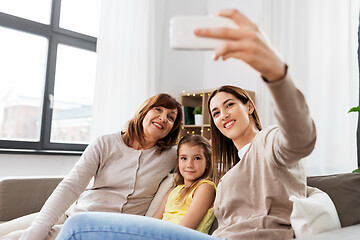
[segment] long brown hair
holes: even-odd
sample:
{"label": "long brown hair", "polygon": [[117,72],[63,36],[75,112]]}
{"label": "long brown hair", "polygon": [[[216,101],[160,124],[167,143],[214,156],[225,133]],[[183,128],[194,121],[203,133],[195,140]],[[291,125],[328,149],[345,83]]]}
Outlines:
{"label": "long brown hair", "polygon": [[144,102],[139,108],[132,119],[129,121],[128,126],[124,132],[124,142],[130,147],[135,139],[140,145],[144,144],[144,136],[143,121],[146,115],[152,108],[160,106],[169,109],[177,109],[177,115],[172,128],[168,134],[163,138],[158,140],[155,145],[159,147],[157,151],[160,155],[160,153],[165,150],[176,144],[180,132],[182,119],[182,108],[180,103],[176,99],[171,96],[167,94],[162,93],[151,97]]}
{"label": "long brown hair", "polygon": [[[220,178],[232,167],[239,162],[238,151],[234,144],[232,140],[223,135],[220,131],[216,126],[213,119],[212,115],[210,114],[211,119],[210,124],[211,131],[212,151],[212,156],[213,166],[217,166],[217,168],[214,167],[213,172],[213,177],[216,184],[217,184]],[[244,104],[246,104],[250,101],[254,108],[253,114],[251,114],[255,123],[256,127],[259,131],[262,129],[255,105],[249,94],[244,90],[238,87],[227,85],[225,85],[213,91],[208,100],[208,108],[210,113],[211,113],[210,107],[210,103],[212,99],[217,93],[221,92],[225,92],[231,94],[238,99]]]}
{"label": "long brown hair", "polygon": [[180,196],[178,202],[178,207],[184,204],[186,198],[191,192],[194,189],[200,184],[202,179],[209,179],[210,181],[210,176],[212,172],[211,147],[208,140],[200,135],[192,134],[186,135],[179,141],[177,151],[177,157],[178,159],[176,167],[174,171],[175,173],[175,184],[178,185],[184,184],[184,177],[181,175],[179,167],[179,160],[180,152],[179,154],[180,149],[183,144],[189,144],[192,146],[200,146],[202,149],[205,157],[206,163],[206,167],[204,173],[197,179],[188,187],[184,187],[180,192]]}

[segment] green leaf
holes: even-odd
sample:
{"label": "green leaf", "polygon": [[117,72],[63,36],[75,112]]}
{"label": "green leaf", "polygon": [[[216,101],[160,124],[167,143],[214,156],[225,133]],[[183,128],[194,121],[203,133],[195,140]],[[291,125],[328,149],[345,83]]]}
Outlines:
{"label": "green leaf", "polygon": [[198,106],[194,109],[193,114],[202,114],[202,106],[200,105]]}
{"label": "green leaf", "polygon": [[354,107],[349,110],[348,113],[353,112],[360,112],[360,106],[356,106],[358,107]]}
{"label": "green leaf", "polygon": [[357,169],[352,171],[352,173],[360,173],[360,168]]}

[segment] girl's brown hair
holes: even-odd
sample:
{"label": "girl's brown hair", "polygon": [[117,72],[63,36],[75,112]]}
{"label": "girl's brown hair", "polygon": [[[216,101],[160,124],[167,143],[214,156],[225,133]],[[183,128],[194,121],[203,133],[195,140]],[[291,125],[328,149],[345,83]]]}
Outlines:
{"label": "girl's brown hair", "polygon": [[159,146],[157,151],[159,154],[163,151],[168,149],[172,146],[176,144],[180,132],[182,120],[182,108],[180,103],[176,99],[171,96],[167,94],[162,93],[149,98],[145,101],[136,112],[134,117],[129,121],[127,129],[124,132],[124,142],[130,147],[135,139],[140,145],[144,144],[144,136],[143,121],[146,115],[152,108],[160,106],[169,109],[177,109],[177,115],[172,128],[168,134],[164,138],[160,139],[156,142],[156,146]]}
{"label": "girl's brown hair", "polygon": [[[217,184],[220,178],[232,167],[239,162],[238,151],[235,146],[232,140],[223,135],[220,131],[216,126],[213,119],[212,115],[210,114],[211,120],[210,122],[212,147],[212,156],[213,166],[218,166],[213,168],[213,177],[216,184]],[[219,88],[213,91],[208,100],[208,109],[210,113],[211,113],[210,107],[210,103],[212,99],[217,93],[221,92],[225,92],[231,94],[238,99],[244,104],[246,104],[250,101],[254,108],[252,115],[256,127],[259,131],[262,129],[255,105],[249,94],[244,90],[238,87],[226,85]]]}
{"label": "girl's brown hair", "polygon": [[187,196],[200,184],[202,179],[209,179],[212,172],[212,163],[211,158],[212,154],[211,151],[211,147],[208,140],[200,135],[193,134],[188,134],[183,137],[178,143],[177,154],[178,159],[176,167],[174,171],[175,173],[175,184],[177,185],[184,184],[184,177],[180,174],[179,163],[180,149],[183,144],[189,144],[192,146],[200,146],[202,149],[205,157],[206,163],[206,167],[204,173],[189,186],[190,187],[185,187],[180,191],[180,195],[178,203],[179,206],[183,205]]}

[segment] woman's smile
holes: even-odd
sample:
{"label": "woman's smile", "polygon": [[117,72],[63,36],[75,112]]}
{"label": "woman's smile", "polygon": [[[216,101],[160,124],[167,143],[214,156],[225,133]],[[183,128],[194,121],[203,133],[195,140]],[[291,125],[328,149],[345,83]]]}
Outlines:
{"label": "woman's smile", "polygon": [[227,121],[223,124],[224,128],[229,129],[233,126],[234,126],[236,120],[231,120]]}
{"label": "woman's smile", "polygon": [[153,122],[153,125],[157,128],[161,130],[165,129],[164,128],[163,125],[157,122]]}

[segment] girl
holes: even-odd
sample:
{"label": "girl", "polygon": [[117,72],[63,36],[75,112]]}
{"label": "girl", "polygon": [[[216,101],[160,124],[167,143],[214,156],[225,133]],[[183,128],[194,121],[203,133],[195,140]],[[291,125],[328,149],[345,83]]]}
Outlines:
{"label": "girl", "polygon": [[156,213],[153,217],[194,229],[204,233],[208,233],[215,217],[212,206],[215,198],[215,193],[216,187],[214,183],[207,179],[212,172],[211,161],[211,148],[209,142],[203,137],[199,135],[187,135],[179,141],[177,150],[178,162],[175,171],[175,182],[177,186],[169,190]]}
{"label": "girl", "polygon": [[[231,19],[238,25],[237,29],[216,28],[195,30],[195,34],[200,37],[221,38],[227,40],[220,48],[215,50],[215,59],[221,58],[225,60],[232,57],[243,60],[260,73],[273,98],[273,105],[278,125],[268,127],[262,130],[256,111],[255,105],[245,91],[239,88],[230,86],[224,86],[213,92],[208,101],[208,106],[211,118],[212,151],[214,164],[214,177],[219,180],[217,193],[214,205],[214,212],[218,222],[218,228],[211,236],[186,228],[182,228],[176,225],[162,224],[156,221],[144,220],[138,216],[112,215],[109,219],[107,214],[88,214],[73,218],[71,224],[66,225],[63,229],[63,236],[71,236],[63,239],[78,239],[83,236],[88,240],[99,239],[104,235],[108,239],[115,239],[120,236],[124,239],[180,239],[213,240],[221,238],[231,239],[292,239],[295,235],[290,223],[290,216],[292,209],[292,204],[289,200],[289,196],[306,197],[306,177],[300,160],[310,154],[314,147],[316,139],[316,131],[303,95],[294,85],[287,71],[287,66],[264,41],[256,25],[236,10],[223,10],[218,14]],[[97,224],[93,232],[86,232],[87,228]]]}
{"label": "girl", "polygon": [[[0,225],[0,232],[5,232],[10,229],[23,228],[29,227],[20,239],[29,240],[55,239],[57,233],[54,229],[50,231],[55,224],[62,224],[72,213],[86,211],[95,211],[125,213],[144,215],[146,212],[161,181],[176,166],[176,143],[180,130],[182,115],[181,105],[172,97],[166,94],[158,94],[145,101],[130,121],[125,131],[100,137],[93,143],[89,145],[71,171],[58,186],[46,202],[39,213],[11,221]],[[23,231],[17,231],[1,239],[18,239]],[[92,178],[95,178],[92,186],[86,188]]]}

